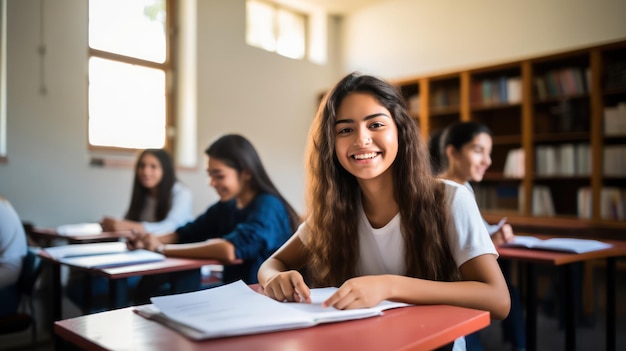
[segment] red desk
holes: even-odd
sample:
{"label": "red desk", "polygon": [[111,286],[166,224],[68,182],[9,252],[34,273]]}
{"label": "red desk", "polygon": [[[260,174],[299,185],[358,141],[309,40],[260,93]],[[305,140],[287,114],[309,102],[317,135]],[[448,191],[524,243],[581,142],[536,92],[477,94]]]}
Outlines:
{"label": "red desk", "polygon": [[[575,322],[575,302],[572,295],[575,288],[573,281],[573,270],[570,264],[598,259],[606,259],[607,300],[606,313],[607,328],[606,333],[606,349],[612,351],[616,349],[616,258],[626,256],[626,242],[621,241],[601,240],[614,246],[603,250],[580,254],[554,251],[540,250],[512,247],[497,247],[501,259],[515,260],[526,264],[527,279],[526,288],[526,316],[527,350],[532,351],[536,350],[537,316],[537,301],[536,296],[537,290],[536,281],[537,277],[535,264],[551,265],[563,270],[567,293],[565,297],[566,314],[565,321],[565,350],[572,351],[576,349]],[[529,235],[544,239],[548,239],[556,236],[528,234],[517,233],[520,235]]]}
{"label": "red desk", "polygon": [[55,322],[55,333],[64,339],[82,348],[90,350],[182,350],[190,351],[205,350],[311,351],[356,350],[364,351],[397,350],[431,350],[453,342],[456,338],[472,333],[489,325],[489,312],[451,306],[436,305],[408,307],[385,311],[383,316],[322,325],[304,329],[200,341],[194,341],[154,321],[148,320],[134,313],[131,307]]}

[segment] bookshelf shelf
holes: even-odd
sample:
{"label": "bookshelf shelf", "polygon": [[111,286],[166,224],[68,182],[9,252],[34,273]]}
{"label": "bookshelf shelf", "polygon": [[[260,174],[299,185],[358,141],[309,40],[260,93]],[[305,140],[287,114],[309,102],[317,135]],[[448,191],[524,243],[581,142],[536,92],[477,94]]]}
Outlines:
{"label": "bookshelf shelf", "polygon": [[[545,228],[582,228],[591,232],[626,228],[626,209],[620,214],[606,212],[606,207],[626,208],[626,174],[626,170],[612,166],[626,161],[626,123],[608,119],[613,114],[626,112],[626,39],[620,41],[549,55],[430,76],[413,77],[395,83],[402,91],[412,109],[419,100],[419,122],[424,138],[454,122],[472,120],[487,124],[493,133],[492,165],[481,183],[474,186],[478,203],[486,216],[492,214],[496,222],[502,215],[508,215],[510,223],[532,223]],[[538,196],[537,187],[550,194],[555,213],[549,216],[539,215],[533,209],[533,195]],[[525,171],[521,178],[504,177],[505,169],[510,155],[523,152],[522,167]],[[554,174],[552,169],[545,170],[547,148],[549,164],[555,154],[557,159],[565,159]],[[620,115],[622,121],[626,121],[626,115]],[[610,192],[615,199],[608,200]],[[621,201],[615,196],[621,193]],[[586,209],[582,214],[580,206]]]}

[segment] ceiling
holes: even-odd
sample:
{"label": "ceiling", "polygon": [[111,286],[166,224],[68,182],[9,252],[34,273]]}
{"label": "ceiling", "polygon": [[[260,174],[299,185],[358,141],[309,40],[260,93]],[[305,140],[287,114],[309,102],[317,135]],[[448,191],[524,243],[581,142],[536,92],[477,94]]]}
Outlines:
{"label": "ceiling", "polygon": [[334,14],[347,14],[351,12],[368,6],[377,3],[383,2],[389,0],[305,0],[303,1],[318,5],[326,9],[329,13]]}

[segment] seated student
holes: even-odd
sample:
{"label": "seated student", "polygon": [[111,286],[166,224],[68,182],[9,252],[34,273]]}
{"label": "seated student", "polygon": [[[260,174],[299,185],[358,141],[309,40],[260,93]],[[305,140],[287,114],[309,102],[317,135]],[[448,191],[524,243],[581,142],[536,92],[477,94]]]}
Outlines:
{"label": "seated student", "polygon": [[[225,265],[223,273],[223,282],[227,283],[241,279],[249,284],[258,282],[256,276],[259,265],[287,240],[299,223],[299,216],[277,189],[268,176],[258,155],[252,144],[242,136],[230,134],[220,137],[205,150],[207,157],[207,172],[210,179],[209,183],[216,191],[220,199],[192,222],[169,234],[158,236],[147,233],[138,233],[128,241],[130,248],[143,248],[160,252],[168,256],[216,259],[225,262],[231,262],[237,259],[243,260],[243,264]],[[139,288],[139,301],[144,301],[150,295],[154,296],[155,292],[169,278],[166,274],[158,279],[154,277],[144,277]],[[186,290],[199,289],[200,276],[192,278]]]}
{"label": "seated student", "polygon": [[130,204],[128,211],[123,219],[105,216],[101,222],[104,231],[115,231],[132,230],[149,232],[155,234],[164,234],[172,232],[177,228],[193,220],[192,197],[191,191],[176,179],[174,164],[168,152],[162,149],[147,149],[142,151],[137,160]]}
{"label": "seated student", "polygon": [[20,295],[16,286],[22,267],[23,259],[26,255],[27,251],[27,241],[23,226],[18,215],[8,200],[0,195],[0,302],[0,317],[4,317],[12,314],[16,312],[19,305]]}
{"label": "seated student", "polygon": [[[463,185],[473,193],[473,189],[469,182],[481,182],[486,171],[491,166],[492,138],[491,131],[486,125],[471,121],[454,123],[447,127],[440,136],[438,143],[431,141],[430,148],[439,148],[441,167],[440,178],[447,179]],[[511,310],[509,315],[502,323],[504,338],[512,343],[514,350],[525,350],[525,328],[522,307],[519,292],[510,282],[510,261],[498,261],[501,267],[508,284],[511,296]],[[514,240],[513,228],[508,224],[501,226],[489,224],[483,219],[485,225],[495,245],[500,244]],[[468,338],[468,350],[483,350],[477,333]]]}
{"label": "seated student", "polygon": [[[167,151],[162,149],[146,149],[141,152],[136,161],[130,206],[123,220],[112,217],[104,217],[101,223],[104,231],[120,231],[124,230],[147,231],[159,235],[168,233],[193,220],[192,192],[177,179],[174,164],[171,157]],[[84,291],[84,274],[72,271],[66,288],[70,300],[85,310]],[[93,310],[98,310],[102,308],[103,297],[108,293],[108,279],[101,277],[90,277],[93,300]],[[134,288],[139,280],[139,277],[128,278],[128,285],[130,289]]]}
{"label": "seated student", "polygon": [[[415,304],[447,304],[490,311],[492,318],[503,319],[508,315],[510,302],[507,286],[497,263],[497,252],[481,220],[475,200],[466,188],[453,182],[433,178],[429,164],[429,155],[416,122],[409,114],[401,94],[392,85],[375,77],[353,73],[343,78],[324,99],[311,127],[306,158],[308,217],[293,236],[260,267],[258,277],[267,295],[279,301],[310,301],[310,287],[339,286],[338,290],[323,305],[344,309],[371,307],[386,299]],[[455,341],[455,349],[464,349],[464,337]],[[299,269],[306,269],[307,281],[303,276]]]}

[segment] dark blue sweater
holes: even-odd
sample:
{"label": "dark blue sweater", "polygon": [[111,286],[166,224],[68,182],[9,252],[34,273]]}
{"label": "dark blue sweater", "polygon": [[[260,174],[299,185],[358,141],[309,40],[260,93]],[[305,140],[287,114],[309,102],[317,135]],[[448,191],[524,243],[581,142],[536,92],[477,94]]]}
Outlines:
{"label": "dark blue sweater", "polygon": [[257,275],[258,267],[292,235],[292,230],[288,212],[284,204],[278,197],[268,194],[259,194],[244,209],[237,209],[235,199],[225,202],[218,202],[212,205],[192,222],[177,229],[178,238],[180,243],[190,243],[203,241],[213,238],[222,238],[232,243],[235,248],[236,257],[245,261],[240,265],[224,265],[223,280],[225,284],[241,279],[248,284],[258,283]]}

